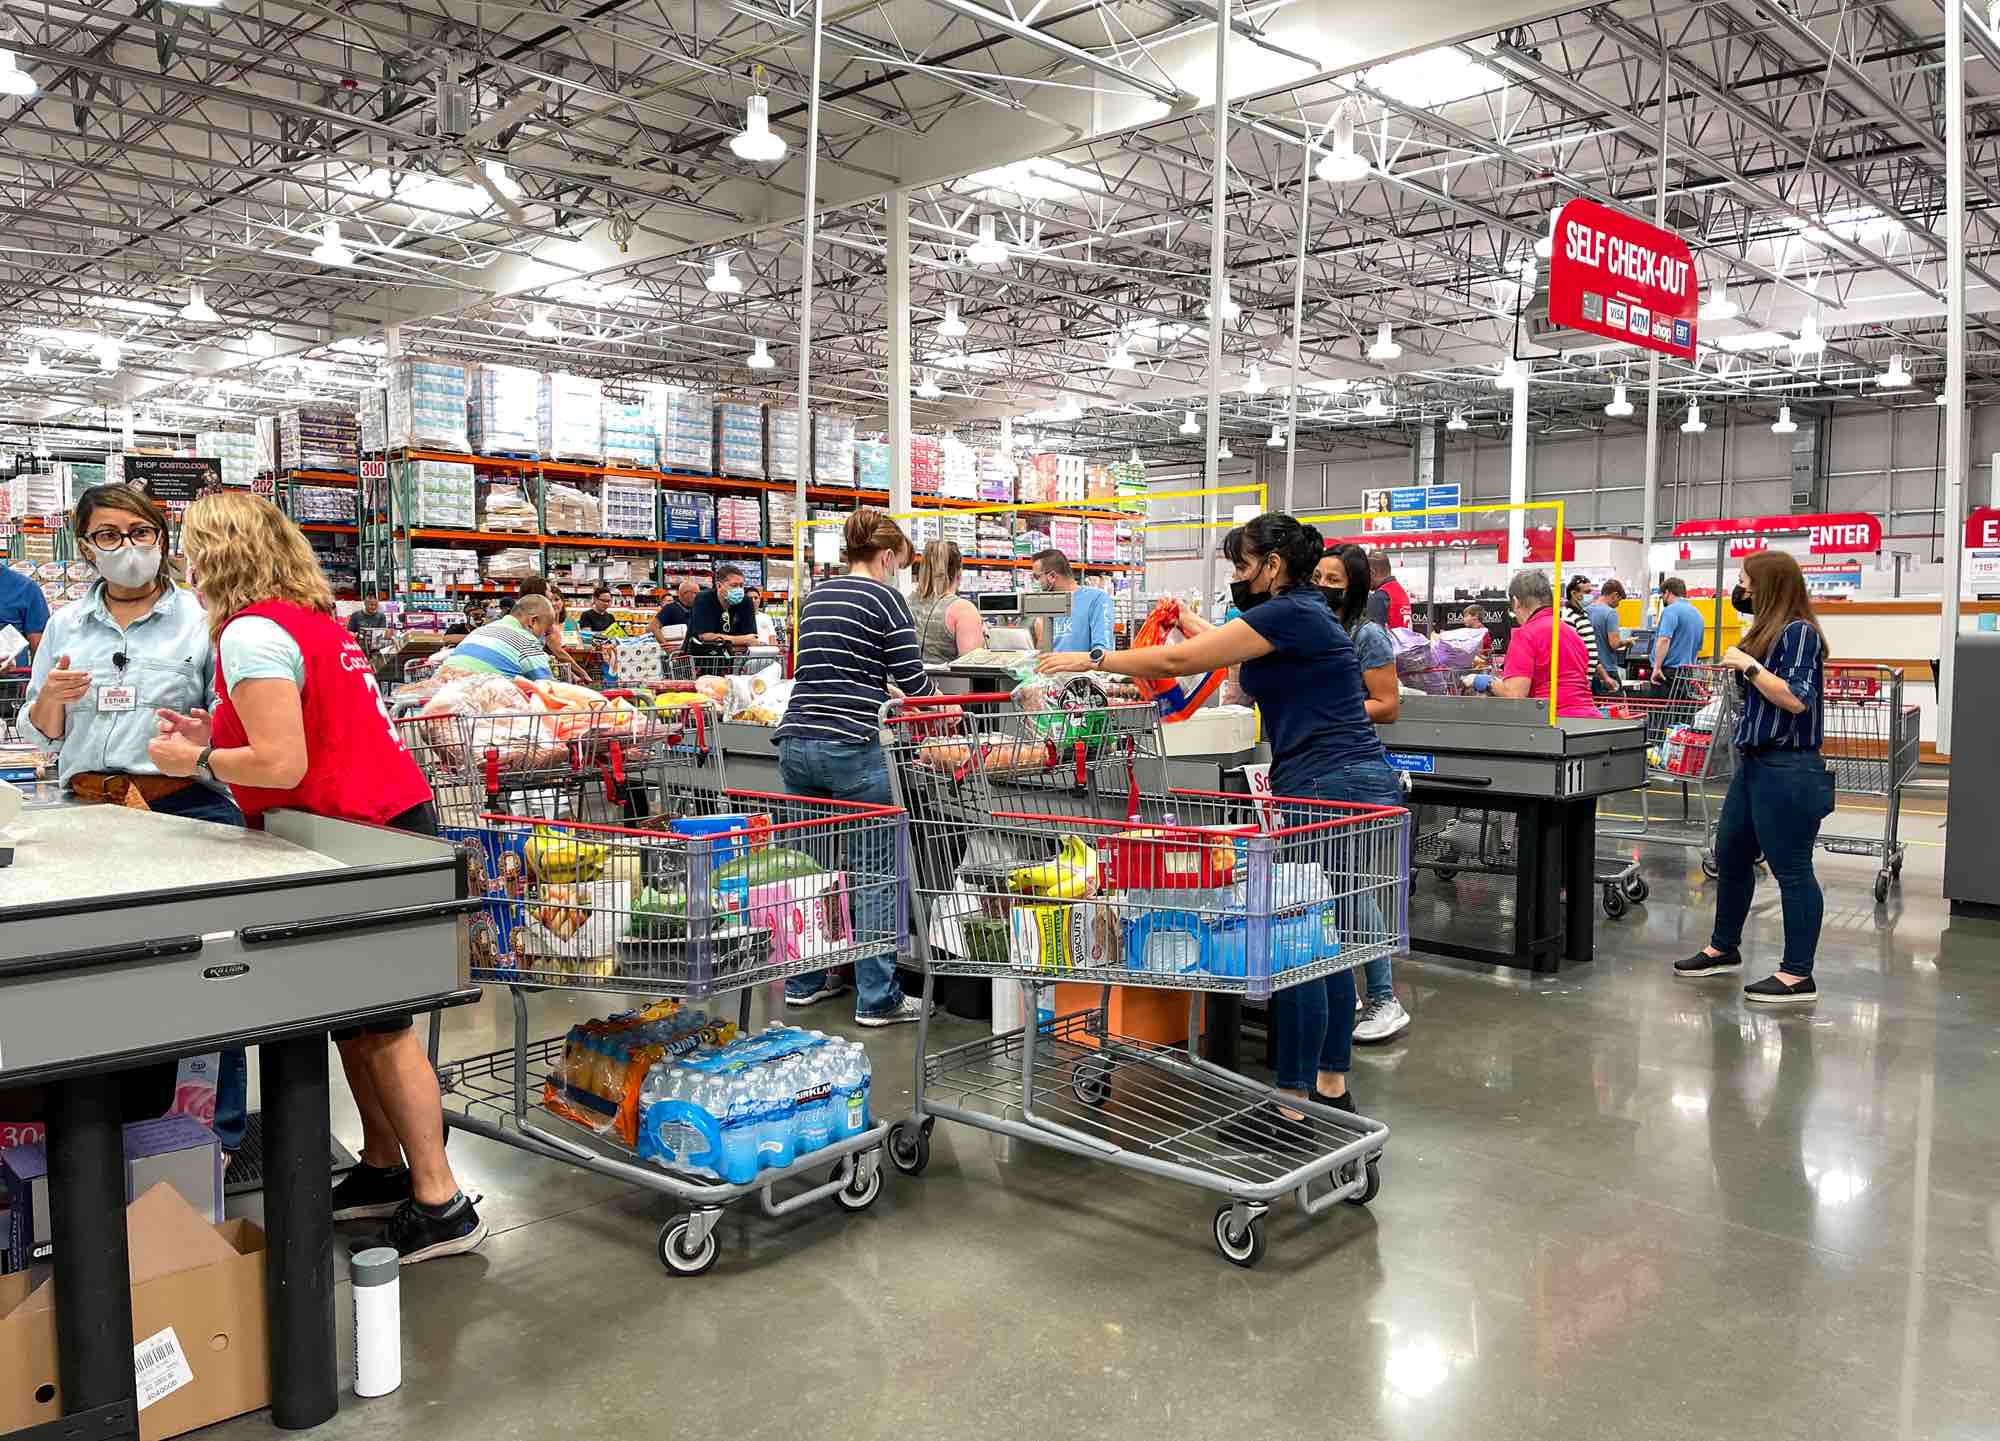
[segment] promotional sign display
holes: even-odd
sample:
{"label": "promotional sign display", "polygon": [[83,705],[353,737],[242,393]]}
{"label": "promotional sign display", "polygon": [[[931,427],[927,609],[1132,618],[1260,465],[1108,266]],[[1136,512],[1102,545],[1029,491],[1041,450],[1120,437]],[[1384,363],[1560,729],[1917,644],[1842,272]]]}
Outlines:
{"label": "promotional sign display", "polygon": [[2000,506],[1980,506],[1972,509],[1967,516],[1964,545],[1969,549],[2000,549]]}
{"label": "promotional sign display", "polygon": [[1805,534],[1808,554],[1819,555],[1873,554],[1880,551],[1882,543],[1881,519],[1861,511],[1691,520],[1677,524],[1671,533],[1677,537],[1749,537],[1753,543],[1739,542],[1731,545],[1731,555],[1755,552],[1755,538]]}
{"label": "promotional sign display", "polygon": [[1457,483],[1364,490],[1362,508],[1370,514],[1364,524],[1370,534],[1458,530],[1462,518],[1456,513],[1425,515],[1420,512],[1456,507],[1460,503],[1461,491]]}
{"label": "promotional sign display", "polygon": [[1588,333],[1692,361],[1696,353],[1699,286],[1689,246],[1676,235],[1587,199],[1572,199],[1560,210],[1550,264],[1547,317],[1552,325]]}
{"label": "promotional sign display", "polygon": [[125,480],[156,500],[167,503],[188,503],[221,486],[221,463],[217,457],[153,456],[127,453],[123,460]]}
{"label": "promotional sign display", "polygon": [[[1403,550],[1449,549],[1454,550],[1490,549],[1505,552],[1508,542],[1507,530],[1463,530],[1367,534],[1329,539],[1329,548],[1355,543],[1368,549]],[[1532,564],[1550,562],[1556,555],[1554,528],[1526,528],[1524,537],[1527,553],[1525,557],[1502,556],[1507,563]],[[1575,560],[1575,538],[1572,532],[1564,531],[1561,557],[1566,564]]]}

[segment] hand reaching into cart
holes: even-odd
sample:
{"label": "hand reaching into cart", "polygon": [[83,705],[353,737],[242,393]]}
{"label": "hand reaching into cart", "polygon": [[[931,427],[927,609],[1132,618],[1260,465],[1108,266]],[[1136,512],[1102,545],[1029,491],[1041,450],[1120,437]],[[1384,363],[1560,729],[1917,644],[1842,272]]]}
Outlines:
{"label": "hand reaching into cart", "polygon": [[1062,652],[1041,655],[1037,663],[1037,671],[1042,674],[1061,674],[1086,673],[1096,669],[1088,652]]}

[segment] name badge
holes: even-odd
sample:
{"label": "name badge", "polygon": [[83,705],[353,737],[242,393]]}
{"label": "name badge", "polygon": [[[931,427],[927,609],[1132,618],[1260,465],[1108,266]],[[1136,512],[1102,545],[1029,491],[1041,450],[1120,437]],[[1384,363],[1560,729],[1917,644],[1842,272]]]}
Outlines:
{"label": "name badge", "polygon": [[129,712],[137,708],[136,687],[128,684],[100,686],[97,691],[97,709],[102,712],[112,713]]}

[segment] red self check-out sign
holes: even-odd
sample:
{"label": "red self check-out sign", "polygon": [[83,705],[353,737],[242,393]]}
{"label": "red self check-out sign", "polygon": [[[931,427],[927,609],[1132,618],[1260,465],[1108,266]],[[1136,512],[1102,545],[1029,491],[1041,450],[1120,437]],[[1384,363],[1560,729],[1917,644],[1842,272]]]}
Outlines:
{"label": "red self check-out sign", "polygon": [[1695,358],[1699,284],[1689,247],[1678,236],[1590,200],[1576,198],[1561,207],[1552,251],[1548,300],[1550,323],[1689,360]]}

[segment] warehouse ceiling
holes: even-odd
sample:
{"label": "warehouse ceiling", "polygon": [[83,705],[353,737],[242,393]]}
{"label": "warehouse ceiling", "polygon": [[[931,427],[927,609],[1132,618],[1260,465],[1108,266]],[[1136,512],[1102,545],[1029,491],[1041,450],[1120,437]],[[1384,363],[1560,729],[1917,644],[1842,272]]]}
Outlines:
{"label": "warehouse ceiling", "polygon": [[[404,350],[789,397],[795,379],[812,7],[789,0],[602,0],[111,4],[0,3],[13,53],[40,93],[1,101],[0,418],[55,423],[136,413],[142,427],[210,425],[370,383],[392,324]],[[1551,207],[1582,193],[1650,217],[1664,147],[1667,223],[1692,242],[1708,289],[1723,281],[1739,315],[1702,323],[1702,364],[1663,367],[1671,405],[1928,404],[1943,368],[1942,14],[1934,0],[1604,5],[1544,18],[1549,6],[1409,3],[1353,32],[1354,5],[1305,1],[1237,7],[1231,42],[1224,347],[1225,434],[1240,453],[1287,424],[1303,176],[1353,123],[1359,178],[1305,186],[1301,443],[1397,437],[1458,411],[1475,428],[1504,420],[1496,364],[1528,350],[1515,320]],[[1011,415],[1074,446],[1188,447],[1183,414],[1206,403],[1215,12],[1204,0],[1062,5],[1013,0],[826,1],[813,313],[813,401],[880,423],[886,374],[888,206],[909,206],[918,423],[984,426]],[[2000,44],[1969,21],[1971,371],[1976,395],[2000,385]],[[1544,429],[1598,424],[1615,382],[1629,380],[1643,416],[1644,358],[1612,347],[1533,358],[1532,410]],[[731,149],[750,96],[764,94],[784,158],[746,161]],[[1903,355],[1916,387],[1889,393],[1875,383],[1893,353]],[[1465,37],[1466,13],[1520,24]],[[1384,321],[1400,355],[1369,356]],[[1004,256],[973,249],[987,221]],[[741,288],[710,289],[718,261]],[[1790,344],[1811,323],[1824,349]],[[776,368],[746,364],[761,339]],[[952,305],[967,333],[940,333]]]}

